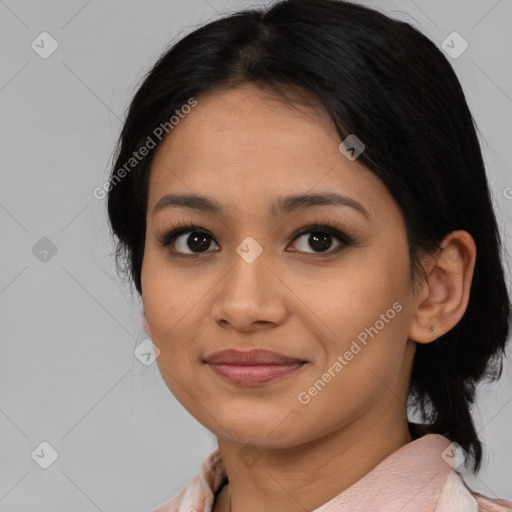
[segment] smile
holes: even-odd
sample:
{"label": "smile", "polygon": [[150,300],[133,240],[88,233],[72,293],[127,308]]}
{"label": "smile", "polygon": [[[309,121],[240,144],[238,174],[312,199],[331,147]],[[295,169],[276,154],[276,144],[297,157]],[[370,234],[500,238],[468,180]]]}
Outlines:
{"label": "smile", "polygon": [[214,364],[208,362],[208,365],[214,373],[226,381],[235,384],[247,386],[255,386],[260,385],[283,378],[292,374],[301,368],[306,363],[302,362],[288,364],[274,364],[242,365],[218,363]]}

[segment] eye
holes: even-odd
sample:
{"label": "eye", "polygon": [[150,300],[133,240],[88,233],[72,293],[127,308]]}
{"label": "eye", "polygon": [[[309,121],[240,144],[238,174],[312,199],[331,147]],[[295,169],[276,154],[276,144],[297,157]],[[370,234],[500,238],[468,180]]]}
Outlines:
{"label": "eye", "polygon": [[[351,244],[354,240],[349,236],[337,229],[337,223],[332,224],[328,223],[323,225],[312,225],[302,228],[293,235],[293,242],[304,238],[296,251],[299,252],[315,254],[320,256],[324,254],[331,255],[339,252]],[[209,252],[214,238],[206,230],[194,225],[185,225],[176,228],[166,233],[158,243],[163,247],[172,245],[172,252],[178,255],[199,255],[202,253]],[[332,251],[333,239],[337,245]],[[221,250],[217,243],[215,251]],[[314,251],[307,251],[310,247]]]}
{"label": "eye", "polygon": [[[328,253],[329,255],[341,251],[353,241],[350,237],[333,227],[328,225],[316,225],[303,228],[295,235],[294,242],[303,239],[298,245],[297,252],[311,252],[307,249],[313,249],[312,253],[317,254]],[[332,251],[333,241],[337,244]]]}
{"label": "eye", "polygon": [[188,254],[190,255],[199,254],[208,250],[211,245],[213,237],[205,231],[198,227],[193,225],[176,228],[165,234],[160,242],[160,245],[165,247],[172,244],[173,246],[173,252],[180,254]]}

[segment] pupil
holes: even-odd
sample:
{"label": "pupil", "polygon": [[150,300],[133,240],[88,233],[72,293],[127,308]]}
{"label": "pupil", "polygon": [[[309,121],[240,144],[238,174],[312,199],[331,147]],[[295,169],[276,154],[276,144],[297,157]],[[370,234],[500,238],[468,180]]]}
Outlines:
{"label": "pupil", "polygon": [[[330,245],[330,240],[329,240],[331,235],[324,233],[316,233],[310,235],[309,243],[313,249],[318,250],[325,250],[329,249]],[[318,244],[316,248],[314,244]],[[313,239],[313,245],[311,242]]]}
{"label": "pupil", "polygon": [[[202,252],[208,249],[209,247],[208,235],[206,234],[195,232],[188,237],[187,244],[191,251]],[[193,241],[191,244],[191,239]]]}
{"label": "pupil", "polygon": [[[210,244],[208,238],[210,237],[204,233],[195,233],[190,235],[187,241],[187,245],[191,251],[199,252],[203,252],[208,249]],[[329,249],[331,244],[330,239],[331,235],[323,233],[315,233],[310,235],[309,240],[310,246],[317,251],[324,251]]]}

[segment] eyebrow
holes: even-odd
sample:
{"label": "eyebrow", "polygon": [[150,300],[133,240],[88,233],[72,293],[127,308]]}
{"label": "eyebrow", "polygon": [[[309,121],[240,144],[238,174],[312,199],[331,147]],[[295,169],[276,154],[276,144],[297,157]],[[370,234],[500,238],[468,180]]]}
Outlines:
{"label": "eyebrow", "polygon": [[[270,213],[274,217],[317,206],[340,206],[353,208],[369,220],[370,217],[367,211],[361,203],[347,196],[335,193],[325,192],[323,193],[308,193],[279,197],[271,204]],[[203,196],[195,194],[167,194],[158,201],[153,210],[152,215],[154,216],[159,212],[167,208],[178,207],[191,209],[214,214],[221,216],[225,215],[222,205],[213,199]]]}

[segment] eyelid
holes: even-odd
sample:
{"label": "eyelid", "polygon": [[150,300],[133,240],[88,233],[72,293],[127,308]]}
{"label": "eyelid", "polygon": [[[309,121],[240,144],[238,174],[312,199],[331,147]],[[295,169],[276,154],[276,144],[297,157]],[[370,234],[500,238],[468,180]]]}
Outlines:
{"label": "eyelid", "polygon": [[158,242],[160,246],[166,247],[172,243],[177,237],[183,234],[191,232],[196,232],[203,233],[215,240],[213,236],[209,231],[194,224],[185,224],[183,225],[179,225],[165,232],[160,238]]}
{"label": "eyelid", "polygon": [[352,237],[340,230],[340,227],[337,222],[333,225],[325,222],[319,223],[314,223],[303,227],[294,232],[292,236],[292,241],[294,241],[301,236],[308,233],[315,232],[319,232],[329,234],[335,238],[339,239],[343,242],[348,244],[353,241]]}
{"label": "eyelid", "polygon": [[[330,249],[324,252],[319,252],[291,251],[301,254],[310,254],[319,257],[325,257],[337,254],[356,240],[345,232],[340,230],[340,223],[338,219],[323,219],[297,229],[291,236],[292,243],[305,234],[314,232],[325,233],[331,236],[340,243],[340,247],[333,250]],[[207,230],[195,224],[191,223],[181,222],[176,225],[176,227],[165,232],[159,240],[159,246],[166,247],[174,243],[176,238],[184,234],[194,232],[202,233],[208,236],[218,245],[218,243],[213,235]],[[186,257],[199,257],[213,252],[217,252],[220,250],[212,250],[196,253],[181,253],[171,249],[172,255]]]}

